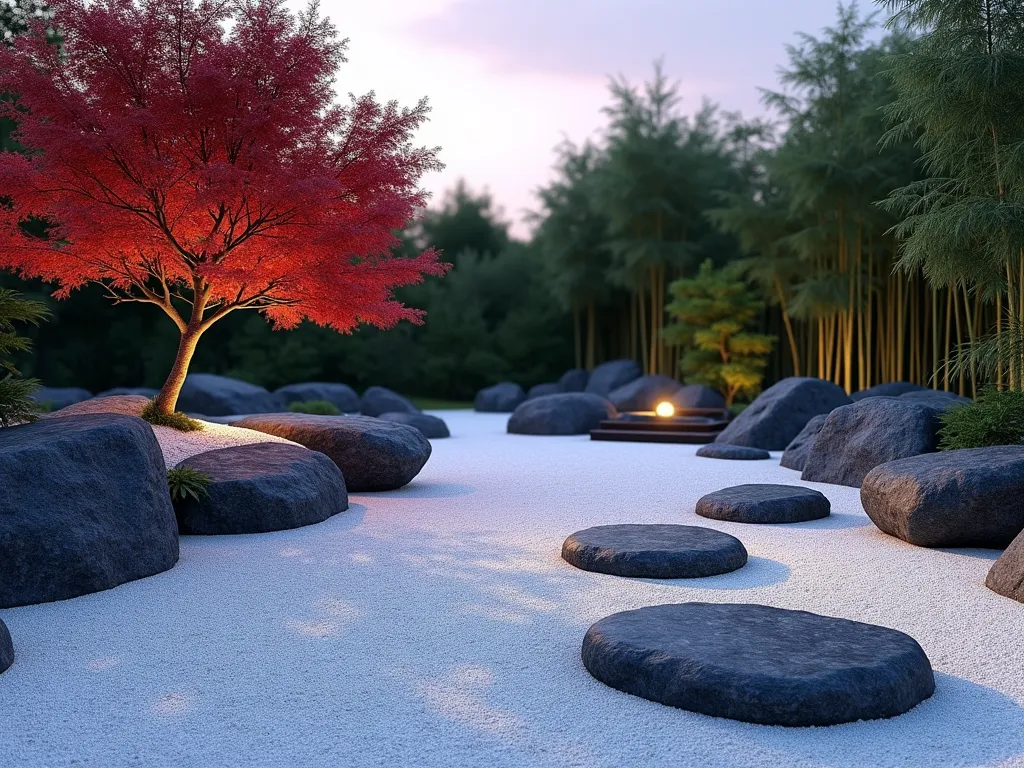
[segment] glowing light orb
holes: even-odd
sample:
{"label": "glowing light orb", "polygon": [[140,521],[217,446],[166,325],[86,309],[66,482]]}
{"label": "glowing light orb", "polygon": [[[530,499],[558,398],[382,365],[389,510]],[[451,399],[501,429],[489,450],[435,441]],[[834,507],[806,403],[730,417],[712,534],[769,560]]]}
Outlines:
{"label": "glowing light orb", "polygon": [[661,402],[656,407],[655,411],[657,416],[666,418],[671,417],[675,414],[675,409],[672,403],[668,402]]}

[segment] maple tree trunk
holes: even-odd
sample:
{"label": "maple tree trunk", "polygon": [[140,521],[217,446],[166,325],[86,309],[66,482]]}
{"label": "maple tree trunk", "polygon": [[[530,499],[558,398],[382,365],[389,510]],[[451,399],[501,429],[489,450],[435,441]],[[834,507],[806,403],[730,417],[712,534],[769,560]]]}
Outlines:
{"label": "maple tree trunk", "polygon": [[182,333],[174,362],[166,380],[154,401],[158,412],[165,415],[169,415],[175,411],[176,403],[187,374],[190,362],[203,331],[197,327],[191,325]]}

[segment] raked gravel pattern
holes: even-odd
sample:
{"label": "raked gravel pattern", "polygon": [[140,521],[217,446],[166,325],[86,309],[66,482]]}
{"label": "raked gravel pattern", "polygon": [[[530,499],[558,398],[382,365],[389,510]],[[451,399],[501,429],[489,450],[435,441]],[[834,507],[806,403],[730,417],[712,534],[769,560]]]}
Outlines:
{"label": "raked gravel pattern", "polygon": [[[863,768],[870,766],[1024,766],[1024,606],[986,590],[983,579],[997,552],[974,550],[938,551],[916,548],[878,532],[863,513],[856,488],[812,484],[833,502],[831,518],[786,526],[741,525],[696,518],[693,504],[705,493],[739,483],[800,483],[798,473],[778,467],[777,460],[743,463],[695,458],[695,446],[591,442],[585,437],[506,436],[506,416],[448,412],[452,438],[438,441],[422,474],[403,491],[352,496],[352,509],[309,528],[260,535],[182,538],[180,563],[168,573],[70,601],[0,611],[14,638],[18,659],[0,679],[0,766],[21,768],[77,766],[218,767],[521,766],[732,766]],[[589,624],[611,613],[653,604],[692,601],[762,603],[874,623],[905,631],[920,642],[937,672],[935,696],[900,718],[810,729],[759,726],[688,713],[611,690],[589,676],[580,662],[580,643]],[[741,538],[751,556],[748,566],[725,576],[666,582],[621,578],[576,570],[558,556],[565,535],[589,526],[624,522],[711,526]]]}
{"label": "raked gravel pattern", "polygon": [[254,430],[239,428],[219,423],[203,421],[203,429],[190,432],[183,432],[169,427],[159,426],[152,427],[165,459],[165,464],[169,470],[185,459],[198,454],[213,450],[256,443],[271,442],[297,444],[289,440]]}

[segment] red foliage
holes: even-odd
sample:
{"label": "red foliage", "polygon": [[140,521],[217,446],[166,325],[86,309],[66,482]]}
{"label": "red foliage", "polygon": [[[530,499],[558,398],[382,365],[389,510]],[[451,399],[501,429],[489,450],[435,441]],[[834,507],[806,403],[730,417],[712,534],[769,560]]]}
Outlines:
{"label": "red foliage", "polygon": [[[424,172],[439,168],[435,149],[412,148],[409,138],[429,112],[425,100],[410,110],[376,102],[373,92],[342,106],[333,103],[332,81],[344,57],[345,44],[313,6],[307,14],[292,15],[279,0],[243,0],[237,4],[191,0],[55,0],[53,25],[63,37],[63,51],[47,44],[42,27],[20,37],[13,48],[0,47],[0,90],[19,94],[6,111],[19,122],[15,137],[30,155],[0,154],[0,191],[12,204],[0,207],[0,267],[58,283],[60,296],[89,281],[103,283],[117,300],[155,303],[172,317],[182,332],[201,331],[233,309],[259,309],[279,327],[290,328],[305,319],[346,332],[361,322],[389,328],[402,319],[420,323],[422,313],[396,302],[392,289],[447,271],[433,250],[412,258],[396,258],[394,231],[403,228],[426,199],[416,185]],[[47,239],[34,237],[18,225],[32,217],[52,223]],[[193,303],[191,317],[178,315],[172,296]]]}

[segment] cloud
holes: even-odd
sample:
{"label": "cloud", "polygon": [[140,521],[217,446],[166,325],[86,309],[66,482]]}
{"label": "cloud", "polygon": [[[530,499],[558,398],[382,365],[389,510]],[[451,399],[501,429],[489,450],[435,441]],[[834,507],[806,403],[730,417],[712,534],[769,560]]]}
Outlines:
{"label": "cloud", "polygon": [[683,82],[685,92],[699,86],[715,100],[724,100],[743,91],[756,93],[755,85],[772,86],[785,59],[784,43],[794,41],[798,30],[816,34],[836,19],[837,5],[825,0],[623,0],[455,0],[438,12],[405,26],[402,31],[422,43],[476,55],[498,74],[541,73],[593,78],[621,74],[634,81],[651,75],[653,60],[664,56],[666,71]]}

